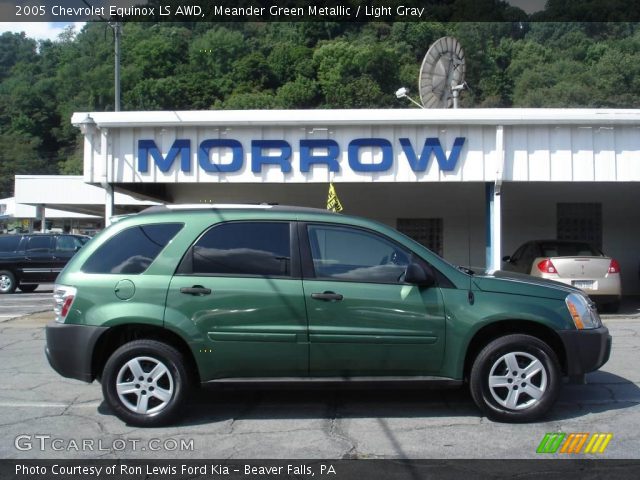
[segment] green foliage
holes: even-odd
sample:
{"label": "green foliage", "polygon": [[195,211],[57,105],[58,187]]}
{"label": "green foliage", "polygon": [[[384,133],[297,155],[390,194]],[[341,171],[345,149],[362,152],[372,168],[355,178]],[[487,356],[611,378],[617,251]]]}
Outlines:
{"label": "green foliage", "polygon": [[[394,92],[404,85],[418,99],[418,74],[425,52],[436,39],[448,35],[457,37],[465,50],[468,90],[461,95],[462,107],[640,107],[640,28],[630,22],[600,23],[586,17],[584,23],[529,23],[523,12],[497,0],[452,0],[442,4],[436,17],[452,21],[350,23],[346,22],[164,23],[126,23],[123,28],[121,65],[122,109],[127,110],[372,108],[410,108],[408,101],[396,99]],[[82,145],[80,132],[69,121],[73,112],[113,110],[114,100],[114,63],[113,30],[103,22],[89,23],[79,33],[67,29],[56,42],[36,42],[22,34],[4,33],[0,35],[0,195],[10,195],[15,173],[82,173]],[[469,9],[480,14],[489,7],[498,9],[504,22],[454,23],[455,18],[469,18]],[[555,11],[556,19],[563,8],[574,13],[591,0],[549,0],[547,11]],[[619,12],[626,8],[620,0],[611,0],[620,4]]]}

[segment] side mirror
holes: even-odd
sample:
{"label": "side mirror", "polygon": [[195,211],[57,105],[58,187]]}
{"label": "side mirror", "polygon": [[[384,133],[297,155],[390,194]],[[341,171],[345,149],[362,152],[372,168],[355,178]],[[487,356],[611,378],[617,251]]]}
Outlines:
{"label": "side mirror", "polygon": [[411,263],[407,266],[404,281],[407,283],[416,285],[422,287],[432,287],[435,283],[435,275],[431,268],[427,266],[423,267],[422,265],[415,263]]}

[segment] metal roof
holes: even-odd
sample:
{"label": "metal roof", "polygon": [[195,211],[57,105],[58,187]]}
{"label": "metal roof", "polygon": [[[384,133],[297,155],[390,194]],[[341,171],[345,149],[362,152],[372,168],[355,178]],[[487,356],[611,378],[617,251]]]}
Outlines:
{"label": "metal roof", "polygon": [[318,128],[343,125],[448,125],[498,125],[575,124],[588,125],[640,124],[640,109],[590,109],[514,108],[490,109],[473,108],[445,109],[422,109],[413,109],[283,110],[218,110],[196,111],[140,111],[118,112],[77,112],[73,114],[71,122],[76,126],[82,125],[89,115],[97,127],[103,128],[191,126],[220,126],[295,125]]}

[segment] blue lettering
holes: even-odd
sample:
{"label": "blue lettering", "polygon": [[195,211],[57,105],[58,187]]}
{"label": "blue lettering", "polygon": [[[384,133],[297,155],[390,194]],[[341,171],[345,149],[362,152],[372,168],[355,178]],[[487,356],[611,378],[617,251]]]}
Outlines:
{"label": "blue lettering", "polygon": [[[314,140],[300,140],[300,171],[305,173],[310,171],[311,164],[326,164],[330,172],[339,172],[339,167],[338,158],[340,150],[338,144],[334,140],[326,139],[318,139]],[[313,149],[327,149],[327,155],[313,155]]]}
{"label": "blue lettering", "polygon": [[454,141],[454,143],[448,159],[445,153],[441,146],[439,139],[435,138],[426,138],[424,146],[421,155],[417,158],[414,150],[408,138],[400,138],[399,140],[410,166],[414,172],[419,172],[426,171],[432,154],[436,157],[440,170],[445,171],[453,171],[456,166],[463,146],[465,142],[465,137],[457,137]]}
{"label": "blue lettering", "polygon": [[[387,171],[392,168],[394,159],[393,147],[390,141],[382,138],[356,138],[349,143],[347,152],[349,166],[353,171],[366,173]],[[242,169],[244,162],[244,150],[241,143],[234,139],[205,139],[200,144],[197,152],[198,166],[207,173],[225,173],[236,172]],[[430,165],[431,155],[435,156],[440,170],[446,172],[454,171],[457,166],[466,138],[456,136],[448,158],[438,138],[426,138],[421,152],[418,156],[409,138],[400,138],[399,142],[411,169],[415,172],[425,172]],[[144,173],[149,171],[150,156],[160,172],[170,172],[179,156],[181,172],[191,172],[191,147],[189,139],[176,139],[164,157],[153,140],[138,140],[138,171]],[[309,173],[314,165],[326,165],[329,172],[340,172],[340,145],[333,139],[306,139],[300,141],[300,172]],[[251,145],[251,172],[261,173],[264,165],[277,165],[283,173],[290,173],[292,169],[291,161],[292,153],[291,145],[283,140],[252,140]],[[380,149],[383,158],[377,163],[361,163],[360,152],[362,148]],[[212,163],[210,156],[212,149],[230,149],[232,155],[229,163]],[[279,150],[279,154],[272,156],[267,155],[263,152],[268,149]],[[325,150],[320,153],[316,150]]]}
{"label": "blue lettering", "polygon": [[[393,151],[391,143],[388,140],[380,138],[361,138],[352,140],[348,146],[348,158],[349,164],[352,170],[358,172],[379,172],[389,170],[393,163]],[[375,164],[364,164],[360,162],[359,151],[361,147],[376,147],[382,149],[382,162]]]}
{"label": "blue lettering", "polygon": [[162,156],[154,140],[138,140],[138,172],[148,172],[148,157],[151,156],[159,170],[163,172],[168,172],[171,168],[178,154],[180,154],[180,167],[183,172],[189,172],[191,169],[191,158],[190,140],[186,139],[175,140],[166,157]]}
{"label": "blue lettering", "polygon": [[[231,139],[209,139],[201,142],[198,151],[198,161],[199,165],[204,171],[209,172],[222,173],[235,172],[241,169],[243,164],[243,148],[239,141]],[[217,164],[211,163],[209,154],[210,150],[216,148],[220,149],[229,148],[232,152],[232,159],[230,163],[226,164]]]}
{"label": "blue lettering", "polygon": [[[252,173],[260,173],[262,170],[262,165],[268,164],[279,165],[283,173],[288,173],[292,170],[290,162],[291,152],[291,146],[286,141],[280,140],[253,140],[251,143],[252,159]],[[263,155],[263,149],[280,149],[280,155],[272,156]]]}

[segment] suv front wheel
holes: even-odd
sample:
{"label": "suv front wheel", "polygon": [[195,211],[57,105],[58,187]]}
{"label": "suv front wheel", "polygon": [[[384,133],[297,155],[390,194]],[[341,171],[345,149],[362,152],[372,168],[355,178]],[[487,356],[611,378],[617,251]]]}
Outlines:
{"label": "suv front wheel", "polygon": [[471,369],[470,382],[471,394],[475,402],[486,415],[493,420],[509,422],[526,422],[536,420],[545,414],[554,403],[559,393],[561,379],[559,364],[555,354],[548,345],[537,338],[528,335],[516,334],[498,338],[489,343],[477,356]]}
{"label": "suv front wheel", "polygon": [[181,405],[187,396],[189,385],[189,377],[185,368],[184,358],[181,353],[171,346],[155,340],[137,340],[122,345],[109,358],[104,368],[102,378],[102,387],[105,400],[119,418],[131,425],[146,427],[160,426],[171,422],[179,412]]}

